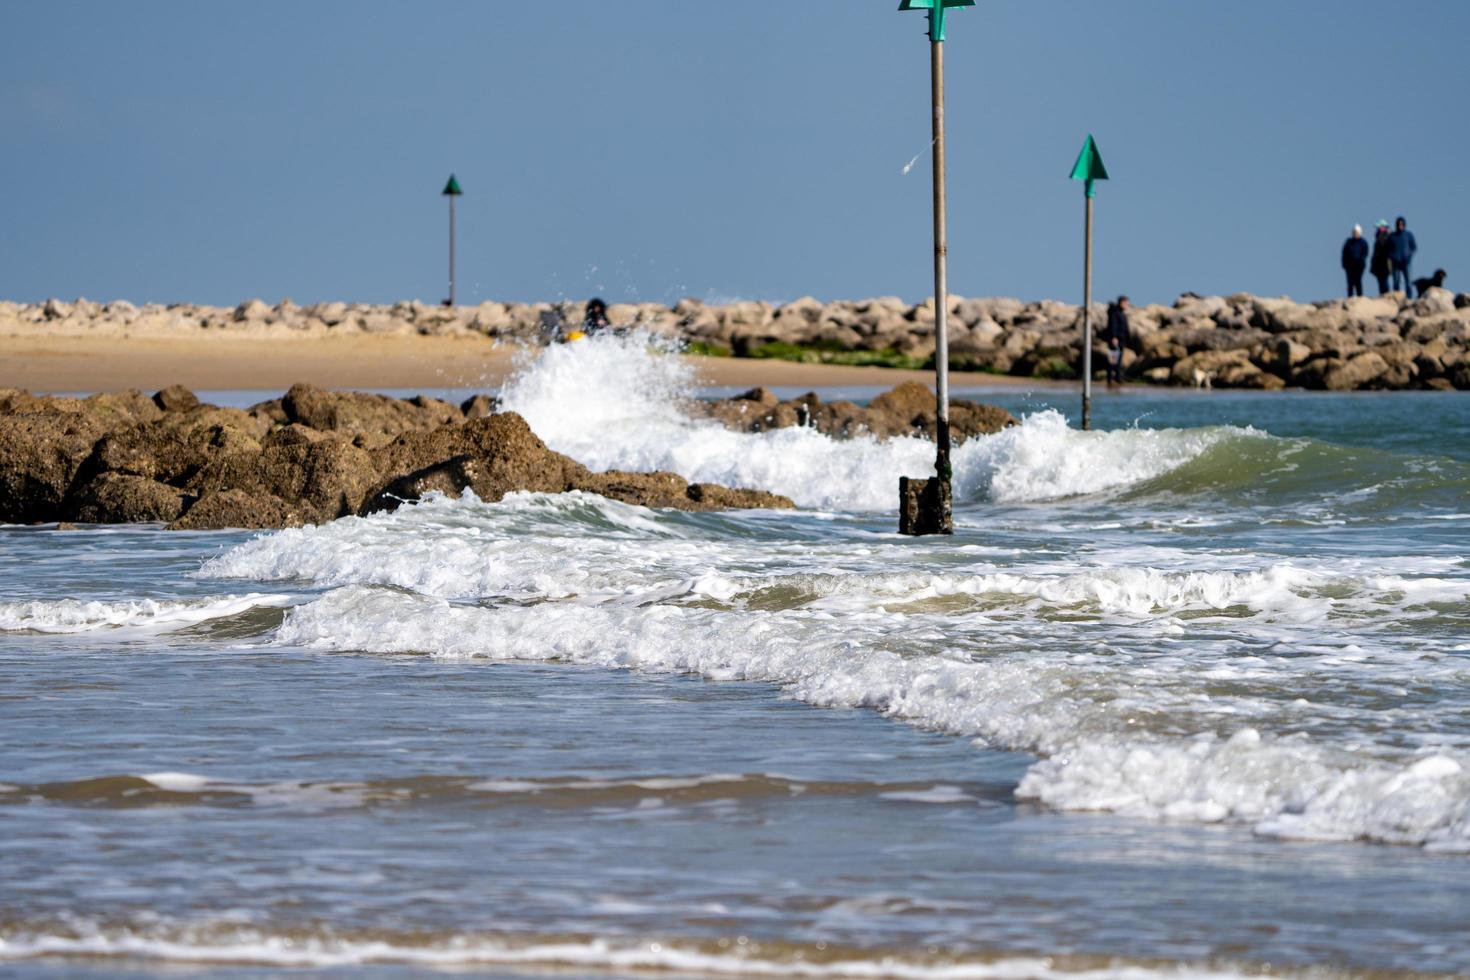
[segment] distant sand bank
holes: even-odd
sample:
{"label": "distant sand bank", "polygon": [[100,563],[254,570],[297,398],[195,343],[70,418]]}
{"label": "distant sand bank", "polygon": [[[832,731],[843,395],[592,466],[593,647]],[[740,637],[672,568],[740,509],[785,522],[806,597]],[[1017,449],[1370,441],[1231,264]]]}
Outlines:
{"label": "distant sand bank", "polygon": [[[44,336],[38,332],[27,336],[0,336],[0,386],[43,392],[99,392],[138,388],[149,392],[177,383],[196,390],[283,390],[302,380],[327,388],[387,389],[496,388],[514,368],[515,346],[476,336],[370,335],[281,338],[222,334],[177,338]],[[932,372],[714,357],[691,357],[703,382],[710,386],[833,387],[892,386],[906,380],[932,381]],[[955,389],[1004,386],[1034,389],[1058,384],[1035,379],[975,374],[954,376]]]}

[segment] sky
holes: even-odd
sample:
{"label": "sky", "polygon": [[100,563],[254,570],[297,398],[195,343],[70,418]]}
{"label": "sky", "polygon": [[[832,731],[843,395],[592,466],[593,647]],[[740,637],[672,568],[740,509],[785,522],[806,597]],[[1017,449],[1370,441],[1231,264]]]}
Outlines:
{"label": "sky", "polygon": [[[896,12],[897,0],[561,0],[557,2],[358,0],[115,3],[50,0],[0,4],[0,300],[35,302],[50,297],[232,305],[243,300],[440,301],[447,293],[446,176],[458,175],[458,301],[585,299],[662,302],[931,295],[929,59],[924,14]],[[1097,190],[1096,295],[1168,302],[1184,291],[1328,298],[1343,292],[1338,252],[1352,225],[1406,214],[1420,244],[1416,276],[1444,266],[1449,287],[1470,292],[1470,126],[1465,125],[1467,0],[1091,0],[985,0],[952,16],[946,45],[951,291],[966,296],[1081,299],[1083,191],[1066,179],[1085,136],[1093,132],[1113,178]]]}

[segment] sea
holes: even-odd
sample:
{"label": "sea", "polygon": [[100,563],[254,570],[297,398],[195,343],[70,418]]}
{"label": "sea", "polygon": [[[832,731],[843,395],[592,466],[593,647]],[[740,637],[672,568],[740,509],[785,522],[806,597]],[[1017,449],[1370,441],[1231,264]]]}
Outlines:
{"label": "sea", "polygon": [[[594,468],[653,469],[789,495],[797,510],[695,513],[650,510],[580,493],[427,499],[387,513],[280,531],[186,533],[150,525],[0,528],[0,974],[17,977],[304,976],[979,978],[1373,977],[1470,974],[1470,396],[1451,393],[1371,394],[1095,391],[1093,431],[1080,431],[1075,388],[995,388],[977,396],[1012,410],[1023,424],[956,448],[954,536],[897,536],[897,478],[931,472],[933,445],[916,439],[836,441],[806,428],[739,434],[690,417],[686,401],[705,396],[686,363],[635,339],[597,338],[527,359],[500,394],[548,444]],[[245,405],[266,395],[233,391],[207,399]]]}

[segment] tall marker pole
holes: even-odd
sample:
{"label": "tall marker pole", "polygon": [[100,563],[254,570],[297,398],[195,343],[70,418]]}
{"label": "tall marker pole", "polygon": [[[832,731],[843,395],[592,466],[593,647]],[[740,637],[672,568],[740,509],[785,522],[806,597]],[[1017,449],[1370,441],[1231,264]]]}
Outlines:
{"label": "tall marker pole", "polygon": [[455,213],[455,199],[463,194],[455,175],[451,174],[441,195],[448,197],[449,209],[449,268],[448,281],[449,291],[445,305],[453,307],[455,303],[455,240],[456,236]]}
{"label": "tall marker pole", "polygon": [[1095,180],[1108,180],[1108,174],[1093,137],[1089,134],[1071,174],[1071,179],[1085,181],[1083,343],[1082,358],[1082,430],[1089,430],[1091,423],[1091,399],[1093,334],[1092,319],[1093,224],[1095,192]]}
{"label": "tall marker pole", "polygon": [[948,374],[947,223],[943,47],[948,9],[973,6],[975,0],[901,0],[899,11],[920,9],[928,11],[931,60],[931,89],[933,145],[933,200],[936,363],[936,477],[932,480],[900,479],[900,533],[915,535],[953,533],[952,510]]}

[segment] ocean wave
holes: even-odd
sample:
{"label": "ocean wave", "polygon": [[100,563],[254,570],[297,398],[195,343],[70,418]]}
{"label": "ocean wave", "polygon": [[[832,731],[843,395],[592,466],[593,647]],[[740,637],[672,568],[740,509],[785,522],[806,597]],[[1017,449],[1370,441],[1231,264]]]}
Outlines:
{"label": "ocean wave", "polygon": [[[738,936],[706,939],[499,932],[356,930],[306,922],[277,929],[221,919],[190,922],[152,921],[137,923],[100,922],[73,916],[61,921],[0,922],[0,961],[55,957],[86,957],[202,964],[235,964],[282,968],[328,968],[385,964],[437,969],[484,967],[581,970],[612,973],[651,971],[708,976],[791,977],[866,980],[1130,980],[1222,980],[1260,974],[1258,969],[1204,964],[1145,962],[1075,954],[1048,956],[942,951],[918,952],[859,947],[821,941],[802,943]],[[1314,978],[1334,975],[1314,969]]]}
{"label": "ocean wave", "polygon": [[[574,605],[488,608],[357,586],[343,588],[291,610],[275,637],[281,643],[325,650],[428,654],[439,658],[575,662],[604,667],[698,674],[714,680],[764,680],[817,707],[870,707],[898,720],[1042,756],[1020,785],[1020,794],[1064,809],[1101,809],[1183,819],[1247,821],[1261,834],[1361,839],[1470,852],[1470,780],[1461,761],[1441,752],[1410,753],[1381,744],[1375,753],[1354,752],[1300,735],[1278,737],[1258,734],[1250,719],[1272,708],[1251,697],[1200,700],[1200,667],[1185,659],[1130,667],[1105,656],[1076,655],[1063,659],[979,658],[933,653],[933,628],[924,622],[906,639],[889,631],[865,633],[865,620],[855,615],[812,616],[807,619],[659,605],[642,608]],[[1214,723],[1234,734],[1188,734],[1188,729],[1223,711]],[[1166,719],[1154,734],[1138,723],[1151,714]],[[1275,710],[1291,699],[1273,687]]]}
{"label": "ocean wave", "polygon": [[73,599],[12,601],[0,603],[0,631],[62,634],[126,628],[166,631],[239,615],[255,608],[284,606],[294,601],[290,596],[251,593],[247,595],[213,597],[194,600],[163,600],[143,599],[116,601],[89,601]]}
{"label": "ocean wave", "polygon": [[[692,419],[683,406],[696,391],[693,370],[685,361],[650,348],[646,338],[634,336],[555,346],[507,381],[501,395],[504,408],[521,414],[547,444],[595,469],[672,470],[691,480],[765,489],[787,495],[804,507],[856,511],[892,510],[899,475],[922,476],[932,473],[934,444],[915,438],[834,440],[808,428],[787,428],[758,433],[733,432],[712,421]],[[1010,502],[1041,501],[1099,492],[1148,480],[1179,466],[1222,441],[1266,436],[1244,429],[1078,431],[1069,427],[1061,413],[1047,411],[1028,416],[1020,427],[967,441],[954,452],[956,493],[963,498]]]}
{"label": "ocean wave", "polygon": [[835,612],[943,612],[1028,611],[1043,618],[1057,613],[1131,617],[1228,615],[1264,623],[1308,625],[1329,621],[1404,620],[1470,611],[1470,580],[1452,575],[1458,561],[1383,558],[1291,561],[1234,556],[1223,562],[1149,549],[1115,555],[1120,564],[1082,563],[1068,556],[1022,564],[981,558],[937,572],[884,570],[913,560],[912,544],[877,538],[855,540],[835,532],[816,543],[720,517],[653,512],[591,494],[513,494],[494,506],[475,499],[435,497],[385,513],[262,535],[209,560],[199,572],[202,577],[304,582],[319,586],[383,585],[448,599],[505,598],[631,604],[708,599],[728,607],[767,611],[805,607]]}
{"label": "ocean wave", "polygon": [[880,782],[804,779],[764,773],[629,776],[622,778],[426,775],[364,780],[312,780],[242,781],[183,772],[159,772],[143,774],[121,774],[35,784],[0,784],[0,806],[43,802],[82,807],[125,808],[164,806],[247,806],[315,811],[371,807],[451,804],[484,807],[533,807],[543,809],[661,808],[672,809],[716,803],[736,804],[793,798],[856,797],[936,804],[972,804],[995,795],[994,787],[926,781]]}

